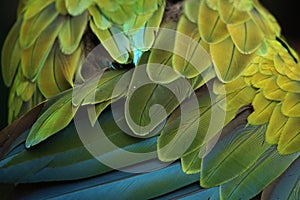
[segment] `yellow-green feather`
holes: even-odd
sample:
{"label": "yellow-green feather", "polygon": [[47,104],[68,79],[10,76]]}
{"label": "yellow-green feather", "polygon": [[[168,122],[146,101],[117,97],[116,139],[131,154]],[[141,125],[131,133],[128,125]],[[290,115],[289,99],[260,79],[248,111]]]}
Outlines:
{"label": "yellow-green feather", "polygon": [[88,14],[87,12],[83,12],[83,13],[77,16],[71,17],[66,17],[65,22],[59,33],[58,38],[59,38],[61,51],[66,54],[70,54],[74,52],[78,47],[82,39],[84,33],[86,29],[88,21]]}
{"label": "yellow-green feather", "polygon": [[226,25],[221,19],[217,11],[215,11],[208,7],[205,1],[201,1],[200,4],[199,12],[198,17],[198,26],[201,37],[205,42],[210,43],[218,43],[222,41],[228,37],[229,35]]}
{"label": "yellow-green feather", "polygon": [[54,22],[45,29],[37,39],[33,45],[23,51],[22,56],[21,64],[23,72],[26,78],[30,79],[28,80],[34,81],[37,79],[39,72],[43,66],[46,59],[48,55],[51,50],[57,36],[63,24],[63,20],[61,18],[57,18]]}
{"label": "yellow-green feather", "polygon": [[17,72],[17,70],[19,66],[22,52],[22,50],[19,43],[19,32],[21,25],[22,20],[18,20],[13,26],[9,32],[5,40],[2,48],[1,57],[1,62],[2,74],[3,80],[6,86],[11,86],[13,83],[14,77]]}

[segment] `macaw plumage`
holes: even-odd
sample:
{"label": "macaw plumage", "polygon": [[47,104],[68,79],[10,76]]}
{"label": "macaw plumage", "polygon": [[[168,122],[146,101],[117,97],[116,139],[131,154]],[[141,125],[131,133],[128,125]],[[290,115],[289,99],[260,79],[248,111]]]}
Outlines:
{"label": "macaw plumage", "polygon": [[9,101],[8,126],[0,132],[0,191],[9,199],[60,199],[64,198],[113,199],[269,199],[299,199],[300,112],[299,95],[300,67],[298,54],[291,48],[282,35],[280,26],[270,12],[256,0],[188,0],[182,1],[160,0],[109,0],[24,0],[19,3],[17,19],[6,38],[2,51],[2,70],[4,82],[9,89]]}

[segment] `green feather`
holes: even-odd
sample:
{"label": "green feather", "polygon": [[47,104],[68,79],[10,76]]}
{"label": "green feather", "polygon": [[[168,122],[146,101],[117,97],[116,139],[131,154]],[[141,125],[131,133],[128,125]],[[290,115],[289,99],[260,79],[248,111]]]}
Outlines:
{"label": "green feather", "polygon": [[198,101],[194,105],[193,99],[184,101],[179,108],[176,109],[169,117],[165,126],[162,130],[158,139],[158,155],[160,160],[165,161],[172,161],[182,157],[190,154],[194,154],[194,151],[198,150],[198,154],[208,128],[208,124],[210,120],[211,114],[211,100],[207,90],[203,88],[202,93],[198,94]]}
{"label": "green feather", "polygon": [[196,0],[189,0],[185,1],[185,2],[183,6],[183,11],[187,18],[193,23],[197,23],[198,18],[197,16],[199,12],[200,2],[202,1]]}
{"label": "green feather", "polygon": [[67,9],[69,14],[73,16],[81,15],[84,11],[86,11],[89,6],[95,1],[93,0],[65,0],[66,9]]}
{"label": "green feather", "polygon": [[32,1],[27,1],[24,8],[25,11],[24,16],[23,14],[25,20],[30,19],[32,17],[33,17],[44,10],[47,6],[55,2],[55,0],[46,0],[42,1],[30,0]]}
{"label": "green feather", "polygon": [[73,118],[75,114],[78,107],[72,107],[72,90],[68,90],[56,96],[47,102],[45,106],[46,107],[44,111],[39,118],[32,127],[26,140],[26,147],[28,148],[32,146],[36,145],[59,131],[67,126]]}
{"label": "green feather", "polygon": [[210,56],[206,50],[202,47],[201,43],[203,43],[198,32],[197,25],[188,20],[183,14],[179,20],[177,27],[178,32],[175,37],[174,54],[172,61],[173,68],[177,71],[183,76],[187,78],[192,78],[198,75],[204,71],[210,66],[212,65]]}
{"label": "green feather", "polygon": [[[258,194],[284,172],[299,155],[299,153],[296,153],[289,155],[284,156],[279,154],[275,146],[272,146],[259,157],[253,165],[248,168],[245,172],[236,178],[228,182],[221,185],[220,188],[221,198],[226,199],[250,199]],[[270,168],[270,166],[277,166],[269,170],[265,170]]]}
{"label": "green feather", "polygon": [[201,170],[201,157],[200,159],[199,154],[200,148],[186,155],[181,157],[182,170],[186,173],[188,174],[192,174],[199,173]]}
{"label": "green feather", "polygon": [[275,77],[274,79],[270,79],[265,86],[262,91],[263,95],[268,99],[270,100],[281,101],[285,98],[286,92],[280,88],[278,84],[276,82]]}
{"label": "green feather", "polygon": [[37,79],[37,82],[39,89],[43,95],[44,96],[47,98],[48,98],[57,94],[61,91],[56,80],[54,68],[55,62],[55,49],[57,48],[52,48],[52,49],[47,58],[42,69],[41,70]]}
{"label": "green feather", "polygon": [[70,16],[66,17],[65,22],[59,33],[58,37],[59,39],[61,51],[66,54],[70,54],[74,52],[79,46],[86,28],[88,20],[88,16],[87,12],[85,12],[80,15],[71,17]]}
{"label": "green feather", "polygon": [[101,11],[97,5],[93,5],[88,8],[88,11],[91,16],[94,23],[97,27],[98,28],[102,30],[104,30],[109,28],[113,25],[112,24],[101,12]]}
{"label": "green feather", "polygon": [[179,78],[181,76],[172,69],[172,61],[174,45],[174,39],[176,36],[176,32],[172,29],[175,29],[176,25],[175,23],[168,23],[170,24],[165,24],[159,31],[154,44],[150,52],[149,57],[147,64],[146,70],[149,77],[153,82],[158,83],[169,83]]}
{"label": "green feather", "polygon": [[52,48],[56,38],[63,24],[63,22],[61,18],[57,18],[54,22],[45,29],[37,39],[34,44],[27,49],[23,51],[22,56],[21,65],[23,73],[25,77],[32,81],[35,81],[46,60],[46,59],[50,52]]}
{"label": "green feather", "polygon": [[164,13],[165,7],[165,3],[158,8],[146,22],[144,26],[138,30],[135,31],[137,32],[133,35],[131,40],[136,48],[142,51],[146,51],[150,49],[152,46],[156,38],[157,33],[161,23]]}
{"label": "green feather", "polygon": [[[154,82],[148,78],[145,67],[137,67],[134,71],[133,76],[129,88],[125,105],[125,114],[126,120],[128,124],[134,133],[141,136],[146,135],[150,133],[160,124],[164,121],[169,114],[186,98],[190,95],[192,89],[189,84],[185,79],[178,79],[168,84],[162,85]],[[157,104],[160,106],[153,106]],[[176,98],[175,93],[177,96]]]}
{"label": "green feather", "polygon": [[45,29],[53,23],[57,18],[59,14],[56,10],[54,4],[50,4],[50,5],[33,17],[28,19],[24,19],[20,30],[20,37],[19,37],[21,46],[24,50],[25,49],[33,45],[40,36]]}
{"label": "green feather", "polygon": [[72,54],[68,55],[65,54],[61,52],[61,51],[58,47],[56,50],[56,57],[55,57],[57,69],[63,76],[62,80],[64,80],[68,82],[69,86],[74,86],[74,83],[75,75],[80,68],[83,62],[84,58],[83,45],[81,44]]}
{"label": "green feather", "polygon": [[[245,127],[245,125],[241,125],[225,135],[221,135],[213,149],[204,157],[202,162],[201,179],[200,181],[202,186],[207,187],[211,187],[216,186],[229,181],[237,177],[247,170],[271,145],[264,143],[264,137],[265,127],[250,127],[252,126]],[[250,152],[249,149],[253,149]]]}
{"label": "green feather", "polygon": [[68,9],[67,11],[65,0],[56,0],[55,3],[55,7],[58,12],[63,15],[67,15],[68,13]]}
{"label": "green feather", "polygon": [[281,199],[290,200],[299,199],[300,197],[299,191],[300,187],[300,182],[299,178],[300,170],[300,159],[298,158],[282,175],[264,190],[261,196],[262,200],[275,199]]}
{"label": "green feather", "polygon": [[[255,7],[249,11],[250,16],[260,29],[261,30],[262,30],[264,34],[267,39],[274,39],[276,35],[277,36],[280,35],[280,29],[276,23],[276,20],[272,19],[271,16],[269,13],[264,13],[267,11],[264,9],[262,9],[258,7]],[[272,23],[271,21],[272,20]]]}
{"label": "green feather", "polygon": [[279,87],[283,90],[289,92],[295,93],[299,93],[300,89],[300,83],[298,81],[292,80],[286,76],[280,75],[278,76],[277,77],[276,82]]}
{"label": "green feather", "polygon": [[284,128],[289,118],[281,113],[282,104],[277,104],[272,112],[272,114],[269,121],[266,133],[266,141],[271,144],[277,144]]}
{"label": "green feather", "polygon": [[90,20],[90,26],[92,30],[96,35],[101,42],[101,43],[109,53],[112,57],[115,60],[120,63],[128,63],[130,58],[130,52],[132,51],[131,46],[129,40],[120,29],[116,27],[112,27],[106,30],[102,30],[97,27],[92,20],[91,22]]}
{"label": "green feather", "polygon": [[[120,70],[118,71],[107,71],[101,76],[96,88],[93,90],[89,91],[89,93],[85,96],[83,101],[80,105],[95,104],[100,103],[108,101],[112,99],[119,98],[125,95],[128,89],[130,82],[131,77],[132,75],[132,71]],[[74,101],[75,105],[79,105]]]}
{"label": "green feather", "polygon": [[19,66],[22,52],[19,42],[19,33],[22,21],[23,20],[19,20],[15,22],[5,39],[2,49],[1,56],[1,60],[2,74],[3,80],[6,86],[9,86],[13,84],[13,80]]}

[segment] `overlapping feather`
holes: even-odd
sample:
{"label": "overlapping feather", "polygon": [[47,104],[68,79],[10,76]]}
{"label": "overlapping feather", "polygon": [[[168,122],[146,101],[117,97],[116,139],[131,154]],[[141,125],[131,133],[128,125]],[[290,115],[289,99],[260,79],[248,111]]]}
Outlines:
{"label": "overlapping feather", "polygon": [[[48,0],[45,2],[30,0],[25,2],[20,2],[19,12],[17,21],[9,34],[3,47],[2,60],[2,68],[5,84],[10,87],[13,81],[18,82],[15,75],[18,71],[25,81],[22,87],[22,91],[28,90],[33,92],[28,92],[26,98],[20,97],[21,89],[17,92],[11,90],[11,100],[10,105],[16,104],[19,107],[26,104],[28,109],[37,104],[39,101],[32,101],[34,91],[41,91],[44,97],[48,98],[60,92],[74,86],[73,82],[76,76],[80,76],[80,69],[84,54],[89,53],[84,51],[86,43],[83,43],[83,38],[89,26],[98,38],[100,42],[107,42],[103,44],[115,60],[121,63],[128,63],[132,61],[133,57],[133,50],[140,47],[144,51],[149,49],[154,40],[153,36],[148,38],[144,46],[135,46],[133,35],[147,24],[156,31],[162,19],[165,2],[160,0],[148,1],[117,1],[113,4],[108,1],[90,1]],[[9,123],[21,115],[17,107],[12,106],[10,113]],[[115,45],[110,45],[111,41],[104,41],[107,39],[115,36],[116,41]],[[51,75],[48,80],[44,75]],[[148,30],[147,36],[152,36]],[[153,16],[152,23],[149,19]],[[17,69],[22,67],[22,71]],[[29,99],[32,103],[28,104]]]}
{"label": "overlapping feather", "polygon": [[[159,158],[164,161],[181,160],[183,171],[189,174],[200,173],[200,186],[213,187],[203,193],[192,188],[193,194],[185,197],[200,197],[228,199],[248,199],[254,197],[281,175],[286,178],[285,170],[295,171],[291,165],[299,159],[300,141],[299,84],[300,78],[298,57],[292,49],[281,39],[279,26],[271,14],[256,1],[189,0],[183,3],[183,10],[177,23],[161,24],[166,1],[157,0],[149,1],[60,1],[48,0],[43,5],[38,1],[27,1],[20,13],[20,17],[9,35],[3,49],[10,53],[10,57],[3,59],[4,67],[5,83],[12,86],[9,103],[11,107],[10,114],[11,121],[37,103],[30,98],[41,100],[41,94],[50,99],[46,104],[40,116],[31,129],[26,140],[26,147],[44,145],[39,142],[50,145],[59,138],[59,134],[69,130],[73,118],[80,105],[87,109],[87,121],[95,124],[98,117],[109,126],[114,122],[107,121],[100,115],[111,103],[123,97],[125,102],[122,121],[133,134],[143,136],[158,130],[159,137],[157,147]],[[59,175],[67,169],[72,169],[66,180],[72,176],[72,172],[85,167],[90,171],[77,174],[77,179],[96,174],[94,165],[90,168],[90,155],[85,154],[75,160],[70,160],[78,151],[72,147],[71,153],[45,151],[46,157],[28,157],[28,151],[19,146],[2,161],[5,170],[18,171],[19,167],[35,165],[33,172],[19,173],[9,178],[14,182],[25,177],[24,182],[44,179],[51,171],[51,167],[60,168]],[[85,83],[74,88],[80,94],[73,99],[71,89],[61,93],[69,87],[74,87],[74,77],[82,72],[79,64],[83,59],[82,37],[87,29],[88,25],[111,57],[120,64],[131,63],[135,58],[135,47],[143,54],[137,64],[147,64],[147,68],[137,67],[130,72],[124,71],[105,71],[101,82],[89,77],[82,78]],[[188,80],[192,90],[204,91],[204,84],[213,79],[213,88],[209,87],[210,95],[207,90],[204,96],[198,95],[199,110],[189,110],[189,122],[179,128],[181,114],[178,106],[189,103],[192,91],[186,91],[184,79]],[[167,41],[168,35],[161,31],[157,32],[159,26],[171,28],[191,38],[186,44],[181,44],[183,38],[176,34]],[[278,195],[277,191],[282,182],[280,178],[266,190],[265,195]],[[246,111],[240,108],[252,105],[253,113],[242,116],[243,124],[239,124],[240,114]],[[127,74],[125,82],[117,93],[112,92],[123,74]],[[172,85],[178,86],[172,88],[183,95],[178,100],[166,87]],[[154,148],[156,136],[139,145]],[[148,63],[166,64],[177,72],[170,73],[160,65],[152,65]],[[210,135],[205,135],[212,120],[214,124]],[[210,119],[213,108],[220,118]],[[195,132],[195,139],[189,143],[189,134]],[[270,165],[277,166],[274,171],[267,169]],[[287,192],[293,195],[295,191],[289,188]],[[36,34],[32,34],[28,27],[32,27]],[[222,117],[226,120],[218,127]],[[141,76],[146,84],[141,86]],[[128,137],[135,142],[140,139]],[[184,59],[175,53],[184,54]],[[98,185],[95,189],[107,188]],[[166,46],[170,52],[162,51]],[[148,26],[154,28],[146,32]],[[163,105],[164,109],[154,104]],[[123,143],[120,138],[115,141]],[[110,169],[103,167],[104,172]],[[151,49],[153,43],[156,48]],[[297,189],[299,184],[295,183]]]}

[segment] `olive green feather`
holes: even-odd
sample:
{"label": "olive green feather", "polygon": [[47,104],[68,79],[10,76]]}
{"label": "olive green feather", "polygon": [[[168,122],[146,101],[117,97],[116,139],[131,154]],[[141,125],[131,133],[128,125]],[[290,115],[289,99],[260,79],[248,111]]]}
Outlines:
{"label": "olive green feather", "polygon": [[60,47],[62,52],[66,54],[70,54],[74,52],[79,46],[87,26],[88,20],[88,16],[87,12],[85,12],[77,16],[72,17],[68,16],[66,18],[64,24],[61,29],[58,36],[60,43]]}
{"label": "olive green feather", "polygon": [[63,22],[62,18],[58,18],[48,26],[41,34],[34,43],[33,45],[23,51],[22,55],[21,64],[22,69],[25,76],[27,78],[32,81],[34,81],[37,79],[38,75],[44,64],[48,55],[51,50],[57,36],[58,36],[59,32],[60,31],[63,24]]}
{"label": "olive green feather", "polygon": [[9,32],[9,34],[7,35],[2,48],[1,57],[2,74],[3,80],[6,86],[11,86],[13,83],[14,77],[16,73],[17,73],[21,58],[22,51],[19,42],[19,31],[21,26],[22,20],[18,20],[13,26]]}

